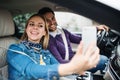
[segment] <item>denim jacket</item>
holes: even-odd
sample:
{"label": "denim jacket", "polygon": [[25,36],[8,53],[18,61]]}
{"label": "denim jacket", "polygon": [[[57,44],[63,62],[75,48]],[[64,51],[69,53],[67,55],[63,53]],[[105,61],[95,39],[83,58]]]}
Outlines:
{"label": "denim jacket", "polygon": [[[41,54],[37,53],[32,49],[29,50],[24,44],[18,43],[20,44],[12,44],[9,48],[7,52],[7,56],[8,68],[8,76],[9,80],[36,80],[41,79],[48,80],[52,80],[53,75],[54,76],[58,77],[59,76],[58,72],[58,68],[59,64],[58,62],[51,54],[48,50],[41,50]],[[42,55],[43,60],[45,64],[43,65],[40,64],[40,55]]]}

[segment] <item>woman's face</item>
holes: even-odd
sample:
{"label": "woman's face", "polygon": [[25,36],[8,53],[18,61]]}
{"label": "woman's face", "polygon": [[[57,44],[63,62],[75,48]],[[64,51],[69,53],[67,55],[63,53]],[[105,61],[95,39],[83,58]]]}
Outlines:
{"label": "woman's face", "polygon": [[26,32],[28,36],[28,40],[32,42],[39,43],[42,37],[46,34],[45,27],[45,23],[43,19],[37,16],[33,17],[28,21],[27,29],[26,27]]}

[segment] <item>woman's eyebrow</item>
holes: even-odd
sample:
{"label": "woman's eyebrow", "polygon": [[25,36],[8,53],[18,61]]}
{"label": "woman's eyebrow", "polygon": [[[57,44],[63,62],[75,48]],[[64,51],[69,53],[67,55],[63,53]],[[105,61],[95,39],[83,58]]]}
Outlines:
{"label": "woman's eyebrow", "polygon": [[41,23],[37,23],[40,24],[45,24],[43,22],[39,22]]}
{"label": "woman's eyebrow", "polygon": [[32,20],[28,21],[34,23],[34,21],[30,21]]}

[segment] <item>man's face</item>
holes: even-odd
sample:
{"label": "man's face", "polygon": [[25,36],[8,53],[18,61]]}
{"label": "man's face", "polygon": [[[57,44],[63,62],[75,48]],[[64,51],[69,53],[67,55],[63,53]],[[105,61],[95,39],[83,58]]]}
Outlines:
{"label": "man's face", "polygon": [[57,27],[57,23],[55,17],[55,15],[51,12],[49,12],[44,15],[45,16],[48,23],[49,31],[55,31]]}

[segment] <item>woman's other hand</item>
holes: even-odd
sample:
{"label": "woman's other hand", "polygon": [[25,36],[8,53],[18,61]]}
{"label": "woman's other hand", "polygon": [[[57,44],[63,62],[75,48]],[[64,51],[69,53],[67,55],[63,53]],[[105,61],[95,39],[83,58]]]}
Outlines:
{"label": "woman's other hand", "polygon": [[70,63],[72,67],[70,68],[74,68],[74,72],[78,74],[83,74],[84,72],[85,71],[92,68],[96,67],[96,66],[98,63],[100,58],[99,51],[98,47],[97,46],[95,50],[95,46],[96,44],[95,43],[91,43],[88,47],[85,53],[84,54],[82,53],[83,49],[83,45],[82,41],[79,45],[76,53],[70,62]]}

